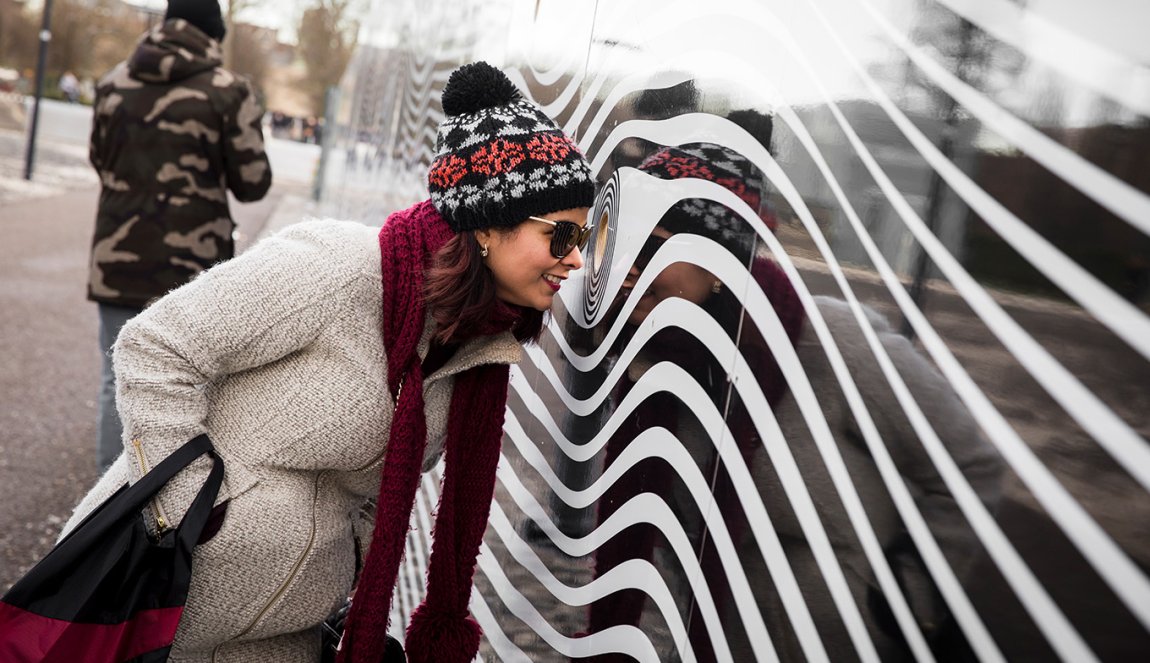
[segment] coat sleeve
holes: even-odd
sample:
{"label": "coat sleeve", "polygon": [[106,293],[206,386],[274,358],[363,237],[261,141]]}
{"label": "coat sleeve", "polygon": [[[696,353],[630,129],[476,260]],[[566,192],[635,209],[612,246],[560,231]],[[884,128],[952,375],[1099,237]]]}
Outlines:
{"label": "coat sleeve", "polygon": [[[117,404],[123,424],[129,478],[133,482],[188,440],[204,432],[208,403],[204,387],[218,378],[270,363],[310,344],[347,303],[346,284],[360,275],[354,268],[339,267],[349,262],[329,259],[340,247],[324,245],[316,232],[304,224],[264,240],[242,256],[209,269],[188,284],[169,293],[124,326],[115,344],[113,357],[117,386]],[[158,496],[159,515],[170,525],[176,525],[206,474],[210,461],[203,457],[194,464],[195,471],[182,473]]]}
{"label": "coat sleeve", "polygon": [[262,129],[263,110],[260,106],[251,86],[245,79],[239,79],[236,84],[239,92],[238,104],[226,117],[224,152],[227,186],[240,202],[253,202],[263,198],[271,187],[272,173],[266,152]]}

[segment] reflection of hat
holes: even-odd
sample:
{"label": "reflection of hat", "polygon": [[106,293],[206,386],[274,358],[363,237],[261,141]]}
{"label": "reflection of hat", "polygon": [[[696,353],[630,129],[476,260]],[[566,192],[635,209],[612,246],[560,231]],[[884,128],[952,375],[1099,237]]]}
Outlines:
{"label": "reflection of hat", "polygon": [[451,75],[442,93],[442,107],[447,117],[438,128],[435,156],[430,168],[428,185],[432,203],[455,232],[495,227],[510,228],[530,217],[594,204],[594,184],[589,165],[574,143],[536,106],[523,98],[505,74],[482,61],[460,67]]}
{"label": "reflection of hat", "polygon": [[176,19],[184,19],[213,39],[221,41],[226,33],[226,29],[217,0],[169,0],[165,20]]}
{"label": "reflection of hat", "polygon": [[[713,143],[698,143],[679,147],[666,147],[652,154],[639,166],[640,170],[661,179],[695,178],[717,183],[735,194],[758,214],[761,208],[764,184],[753,163],[733,150]],[[680,200],[659,223],[672,232],[690,232],[712,238],[740,255],[748,254],[754,245],[754,231],[748,227],[740,216],[723,204],[709,199],[693,198]],[[772,215],[763,215],[769,229],[775,230],[777,223]]]}

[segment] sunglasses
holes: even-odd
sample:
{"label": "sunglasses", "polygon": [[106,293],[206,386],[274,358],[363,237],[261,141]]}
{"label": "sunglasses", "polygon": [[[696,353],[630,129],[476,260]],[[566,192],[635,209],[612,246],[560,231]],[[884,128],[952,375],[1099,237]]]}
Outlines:
{"label": "sunglasses", "polygon": [[635,267],[641,271],[645,270],[650,261],[667,240],[668,238],[661,237],[656,235],[650,235],[646,240],[636,257],[634,263]]}
{"label": "sunglasses", "polygon": [[554,227],[550,247],[551,254],[558,259],[562,259],[577,247],[581,250],[585,248],[593,229],[593,225],[581,226],[576,223],[568,221],[556,221],[533,216],[529,216],[528,219],[548,224]]}

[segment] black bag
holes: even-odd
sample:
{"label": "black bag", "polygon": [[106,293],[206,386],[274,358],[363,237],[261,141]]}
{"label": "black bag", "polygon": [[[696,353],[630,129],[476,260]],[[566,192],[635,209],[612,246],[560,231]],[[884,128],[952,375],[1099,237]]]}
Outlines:
{"label": "black bag", "polygon": [[[350,610],[351,602],[348,598],[338,610],[330,615],[322,625],[322,646],[320,663],[335,663],[338,651],[344,628],[347,615]],[[386,634],[386,644],[381,663],[406,663],[407,659],[402,644],[392,636]]]}
{"label": "black bag", "polygon": [[[190,586],[193,549],[206,525],[223,479],[223,465],[205,434],[187,443],[132,485],[122,487],[78,525],[0,599],[0,661],[7,663],[157,663],[167,660]],[[142,510],[170,479],[206,452],[214,461],[213,468],[178,528],[164,532],[157,540],[146,529]]]}

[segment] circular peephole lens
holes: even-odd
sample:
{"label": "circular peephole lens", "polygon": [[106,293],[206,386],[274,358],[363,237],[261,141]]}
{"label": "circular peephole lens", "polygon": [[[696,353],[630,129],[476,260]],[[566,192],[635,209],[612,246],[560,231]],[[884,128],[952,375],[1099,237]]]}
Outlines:
{"label": "circular peephole lens", "polygon": [[598,222],[594,233],[595,237],[594,256],[596,265],[601,265],[604,261],[608,245],[609,233],[609,213],[605,209]]}

